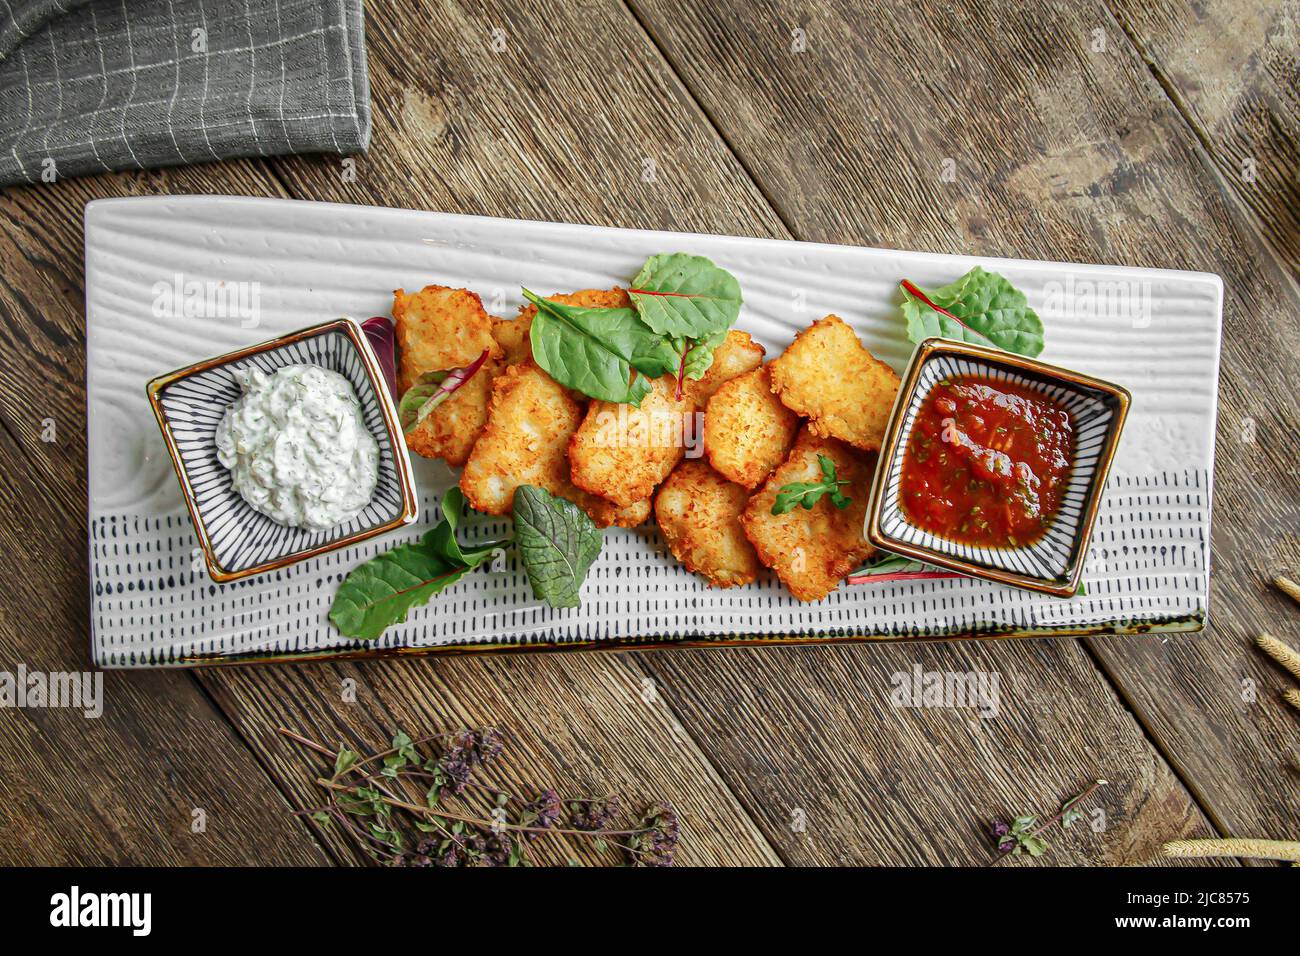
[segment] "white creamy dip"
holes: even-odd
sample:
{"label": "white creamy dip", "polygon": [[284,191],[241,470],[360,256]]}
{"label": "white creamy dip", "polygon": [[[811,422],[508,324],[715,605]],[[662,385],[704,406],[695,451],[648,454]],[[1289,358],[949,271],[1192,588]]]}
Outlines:
{"label": "white creamy dip", "polygon": [[359,400],[350,382],[338,373],[313,365],[290,365],[268,374],[252,367],[233,372],[244,393],[228,410],[216,430],[217,457],[231,472],[234,487],[254,509],[281,524],[313,530],[328,529],[355,516],[370,502],[378,479],[378,445],[364,423]]}

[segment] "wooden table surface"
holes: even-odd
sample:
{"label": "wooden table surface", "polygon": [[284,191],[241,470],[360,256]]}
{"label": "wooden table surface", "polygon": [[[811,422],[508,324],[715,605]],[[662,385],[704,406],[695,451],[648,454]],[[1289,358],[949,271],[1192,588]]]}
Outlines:
{"label": "wooden table surface", "polygon": [[[1296,341],[1300,341],[1297,4],[1292,0],[1130,0],[921,4],[629,1],[450,3],[374,0],[367,23],[374,118],[372,146],[348,177],[338,157],[273,158],[79,179],[0,193],[0,444],[6,460],[0,479],[0,669],[85,670],[88,660],[82,211],[86,201],[107,196],[203,193],[262,195],[608,225],[799,239],[932,251],[1205,270],[1224,277],[1225,307],[1213,540],[1213,625],[1197,636],[918,645],[701,650],[470,658],[106,674],[103,718],[58,709],[0,711],[0,863],[337,864],[364,860],[346,839],[288,811],[312,799],[317,765],[275,733],[283,725],[324,741],[384,742],[390,733],[495,723],[514,738],[506,776],[519,783],[674,802],[683,817],[682,864],[984,864],[991,854],[984,828],[992,817],[1047,811],[1098,776],[1110,782],[1090,803],[1105,810],[1105,826],[1056,833],[1048,863],[1149,863],[1166,839],[1223,834],[1300,839],[1300,721],[1278,697],[1288,680],[1250,647],[1260,630],[1300,640],[1300,610],[1266,584],[1275,571],[1300,572]],[[889,705],[890,675],[920,662],[934,670],[998,672],[1003,694],[996,720],[958,709],[898,709]],[[548,858],[588,857],[581,847],[556,847]]]}

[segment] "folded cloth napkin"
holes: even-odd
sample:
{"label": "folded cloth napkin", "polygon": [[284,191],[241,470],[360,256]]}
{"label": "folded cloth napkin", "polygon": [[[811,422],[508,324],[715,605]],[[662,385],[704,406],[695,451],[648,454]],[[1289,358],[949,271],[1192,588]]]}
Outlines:
{"label": "folded cloth napkin", "polygon": [[369,139],[370,115],[361,0],[0,0],[0,185],[43,181],[110,170],[146,168],[236,157],[318,152],[348,154],[364,151]]}

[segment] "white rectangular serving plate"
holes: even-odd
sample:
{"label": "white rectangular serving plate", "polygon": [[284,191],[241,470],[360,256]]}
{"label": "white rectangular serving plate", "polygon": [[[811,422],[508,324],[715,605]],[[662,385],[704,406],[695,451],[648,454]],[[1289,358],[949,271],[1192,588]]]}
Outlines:
{"label": "white rectangular serving plate", "polygon": [[[1209,534],[1222,301],[1222,281],[1211,274],[956,256],[750,238],[655,232],[295,201],[231,197],[164,197],[92,201],[85,212],[90,576],[93,658],[103,667],[140,667],[265,660],[334,658],[448,651],[717,645],[1199,631],[1207,617]],[[588,576],[580,609],[554,610],[537,601],[515,560],[470,575],[370,644],[343,639],[326,618],[337,584],[350,569],[395,543],[416,538],[457,474],[440,462],[414,459],[422,517],[416,526],[267,575],[219,586],[208,577],[160,432],[146,402],[145,383],[163,372],[334,317],[390,314],[393,289],[433,283],[470,288],[497,316],[514,316],[523,285],[542,294],[628,283],[649,255],[673,250],[705,255],[737,276],[746,299],[738,324],[775,356],[810,322],[832,311],[851,323],[872,353],[902,370],[912,349],[899,308],[898,282],[905,277],[925,288],[946,284],[977,264],[1005,275],[1025,293],[1045,324],[1045,360],[1129,387],[1134,399],[1093,539],[1082,596],[1063,600],[964,578],[845,585],[821,602],[801,604],[770,575],[747,587],[717,590],[676,564],[654,527],[605,531],[605,548]],[[474,540],[508,533],[504,519],[478,519],[466,532]]]}

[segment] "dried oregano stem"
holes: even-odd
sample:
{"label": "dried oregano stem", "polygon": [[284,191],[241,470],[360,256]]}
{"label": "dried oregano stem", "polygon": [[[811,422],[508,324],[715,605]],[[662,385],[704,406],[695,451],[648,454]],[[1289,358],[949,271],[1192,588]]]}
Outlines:
{"label": "dried oregano stem", "polygon": [[1278,639],[1268,634],[1261,634],[1256,640],[1256,645],[1297,678],[1300,678],[1300,654]]}
{"label": "dried oregano stem", "polygon": [[1280,575],[1273,577],[1273,584],[1297,602],[1300,603],[1300,586],[1295,581]]}
{"label": "dried oregano stem", "polygon": [[1174,841],[1164,844],[1163,851],[1166,857],[1183,858],[1230,857],[1300,862],[1300,842],[1244,838],[1228,838],[1224,839],[1203,839]]}

